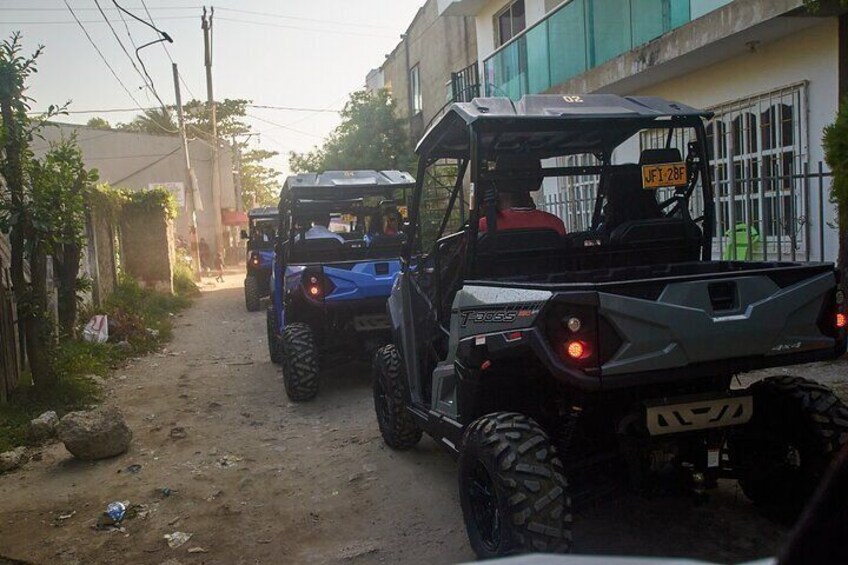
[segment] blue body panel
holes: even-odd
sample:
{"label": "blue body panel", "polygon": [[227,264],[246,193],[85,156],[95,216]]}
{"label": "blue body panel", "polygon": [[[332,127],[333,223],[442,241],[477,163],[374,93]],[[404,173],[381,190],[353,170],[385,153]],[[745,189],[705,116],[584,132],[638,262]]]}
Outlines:
{"label": "blue body panel", "polygon": [[274,250],[260,250],[254,252],[259,254],[260,260],[260,265],[256,268],[266,270],[264,269],[269,269],[272,267],[274,259]]}
{"label": "blue body panel", "polygon": [[[388,259],[362,261],[351,265],[347,263],[344,267],[334,266],[332,263],[321,265],[324,276],[332,282],[334,288],[323,300],[326,305],[350,303],[363,299],[388,298],[401,266],[399,259]],[[274,309],[277,314],[277,329],[281,333],[286,324],[284,298],[287,292],[294,291],[300,285],[303,274],[307,267],[302,265],[291,265],[286,267],[284,273],[278,262],[274,261],[271,282]],[[386,270],[384,274],[377,274],[378,264],[381,271]]]}

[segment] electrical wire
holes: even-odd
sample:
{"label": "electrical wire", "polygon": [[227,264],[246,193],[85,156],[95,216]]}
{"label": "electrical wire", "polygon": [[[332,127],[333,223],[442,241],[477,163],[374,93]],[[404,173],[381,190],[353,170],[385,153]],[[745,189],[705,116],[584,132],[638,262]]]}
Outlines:
{"label": "electrical wire", "polygon": [[233,8],[219,7],[218,10],[222,11],[261,16],[278,18],[299,21],[304,21],[316,23],[336,25],[349,27],[382,29],[390,31],[395,31],[392,27],[371,24],[344,22],[294,16],[264,12],[245,10]]}
{"label": "electrical wire", "polygon": [[[14,25],[61,25],[74,24],[78,22],[71,20],[63,20],[59,21],[2,21],[3,24]],[[161,20],[187,20],[189,19],[194,20],[196,16],[172,16],[170,17],[162,17]],[[80,20],[79,23],[84,24],[104,24],[103,20]]]}
{"label": "electrical wire", "polygon": [[[155,91],[155,90],[142,73],[138,66],[136,64],[117,32],[100,5],[99,0],[94,0],[95,4],[99,10],[105,22],[108,26],[121,49],[130,61],[132,66],[135,71],[141,78],[146,87],[152,90],[158,100],[158,96]],[[130,40],[133,44],[135,48],[135,44],[130,35]],[[127,32],[129,36],[129,30],[127,27]]]}
{"label": "electrical wire", "polygon": [[373,38],[387,38],[395,36],[370,34],[366,33],[359,33],[348,31],[321,29],[309,28],[272,23],[273,22],[261,22],[222,17],[217,18],[223,21],[237,23],[248,24],[294,30],[311,32],[316,33],[329,33],[337,35],[346,35]]}
{"label": "electrical wire", "polygon": [[287,125],[277,123],[260,117],[255,115],[245,113],[246,116],[260,121],[270,125],[284,129],[303,135],[315,138],[321,139],[323,137],[291,127]]}
{"label": "electrical wire", "polygon": [[[185,87],[193,100],[196,97],[190,87],[181,74],[177,69],[178,78]],[[141,0],[144,9],[151,23],[151,24],[155,25],[152,15],[146,4],[145,0]],[[171,63],[175,64],[174,60],[171,55],[170,52],[165,43],[160,43],[168,58]]]}
{"label": "electrical wire", "polygon": [[141,109],[141,105],[115,71],[91,36],[88,32],[71,7],[67,0],[63,0],[65,5],[82,30],[85,35],[111,73],[131,99],[132,99],[138,109]]}
{"label": "electrical wire", "polygon": [[162,38],[170,43],[173,43],[173,39],[165,32],[156,27],[155,25],[140,18],[131,12],[122,7],[116,0],[112,0],[113,4],[122,12],[157,32]]}
{"label": "electrical wire", "polygon": [[338,113],[341,111],[328,108],[310,108],[298,107],[282,106],[264,105],[248,104],[247,107],[261,109],[279,110],[284,111],[301,112],[324,113]]}

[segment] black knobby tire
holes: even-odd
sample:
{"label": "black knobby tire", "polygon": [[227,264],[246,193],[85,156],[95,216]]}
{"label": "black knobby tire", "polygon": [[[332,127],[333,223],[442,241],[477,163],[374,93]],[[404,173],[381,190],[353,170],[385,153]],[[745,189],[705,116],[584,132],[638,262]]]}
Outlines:
{"label": "black knobby tire", "polygon": [[276,330],[276,315],[273,308],[268,308],[266,312],[266,318],[267,336],[270,359],[274,364],[281,364],[283,360],[283,352],[281,339]]}
{"label": "black knobby tire", "polygon": [[754,413],[750,422],[736,431],[730,438],[731,457],[738,474],[740,486],[747,497],[772,518],[785,521],[796,518],[819,483],[832,459],[848,441],[848,409],[827,386],[802,378],[791,376],[771,377],[753,384],[749,389],[754,399]]}
{"label": "black knobby tire", "polygon": [[317,396],[319,385],[319,371],[317,353],[312,330],[308,325],[301,323],[294,323],[286,326],[282,335],[283,371],[284,386],[289,399],[296,402],[309,400]]}
{"label": "black knobby tire", "polygon": [[460,499],[469,540],[478,557],[487,558],[524,552],[568,553],[571,547],[571,503],[563,467],[546,433],[533,419],[519,413],[495,413],[480,418],[471,424],[465,432],[459,462]]}
{"label": "black knobby tire", "polygon": [[372,365],[374,405],[381,434],[387,446],[397,450],[404,450],[415,446],[420,440],[422,436],[422,431],[415,422],[411,413],[406,409],[407,395],[406,384],[399,354],[395,346],[390,344],[382,347],[375,352]]}
{"label": "black knobby tire", "polygon": [[259,284],[255,276],[247,276],[244,281],[244,292],[246,309],[250,312],[254,312],[260,309],[260,298]]}

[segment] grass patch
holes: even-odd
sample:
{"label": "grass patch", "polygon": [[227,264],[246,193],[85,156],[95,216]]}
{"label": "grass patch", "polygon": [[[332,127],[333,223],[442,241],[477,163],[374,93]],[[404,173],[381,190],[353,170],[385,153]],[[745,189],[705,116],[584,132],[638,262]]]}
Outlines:
{"label": "grass patch", "polygon": [[66,340],[59,344],[56,351],[55,364],[59,381],[53,389],[37,394],[32,387],[22,386],[12,395],[7,405],[0,406],[0,453],[26,443],[27,426],[30,420],[48,410],[54,410],[61,416],[68,412],[84,409],[101,402],[99,386],[87,376],[94,375],[105,377],[129,359],[155,351],[172,338],[172,321],[174,314],[188,307],[193,300],[183,293],[173,296],[141,288],[135,280],[123,277],[116,290],[99,308],[86,310],[80,313],[80,323],[85,324],[93,314],[105,314],[109,317],[110,341],[103,344],[90,343],[74,339]]}
{"label": "grass patch", "polygon": [[178,262],[174,267],[173,278],[174,289],[176,294],[180,296],[192,298],[200,295],[200,290],[194,279],[194,274],[190,266],[182,262]]}

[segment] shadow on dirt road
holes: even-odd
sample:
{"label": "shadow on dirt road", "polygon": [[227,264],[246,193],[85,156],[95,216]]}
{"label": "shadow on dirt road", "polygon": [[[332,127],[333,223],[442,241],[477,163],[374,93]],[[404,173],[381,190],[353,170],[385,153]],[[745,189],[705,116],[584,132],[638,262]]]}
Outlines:
{"label": "shadow on dirt road", "polygon": [[[286,400],[279,370],[267,360],[264,313],[248,314],[244,309],[240,275],[230,275],[223,285],[207,286],[196,305],[177,319],[174,342],[162,353],[138,360],[109,379],[107,401],[122,408],[135,435],[129,454],[96,463],[75,463],[60,444],[40,449],[41,460],[0,478],[0,555],[36,563],[231,564],[282,563],[448,563],[474,559],[467,544],[457,496],[455,463],[428,438],[410,452],[393,452],[382,444],[373,414],[368,365],[362,363],[328,370],[315,401],[294,405]],[[702,507],[685,498],[645,499],[626,494],[575,516],[575,547],[579,553],[677,556],[733,563],[774,554],[785,529],[761,518],[731,482],[726,484]],[[139,516],[125,520],[123,531],[105,532],[92,529],[97,515],[114,499],[142,505]],[[182,547],[170,548],[162,537],[177,530],[193,535]],[[137,473],[126,471],[130,465],[142,465]]]}

